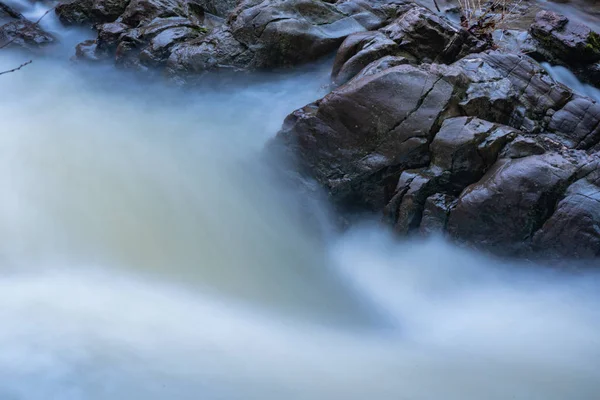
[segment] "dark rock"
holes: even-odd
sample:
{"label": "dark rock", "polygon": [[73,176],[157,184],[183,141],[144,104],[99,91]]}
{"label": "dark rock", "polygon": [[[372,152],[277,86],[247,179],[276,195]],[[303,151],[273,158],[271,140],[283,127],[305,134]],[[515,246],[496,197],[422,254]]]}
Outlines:
{"label": "dark rock", "polygon": [[413,6],[413,1],[399,0],[341,0],[337,2],[332,1],[340,12],[346,15],[350,15],[368,31],[378,29],[386,25],[397,17],[408,8]]}
{"label": "dark rock", "polygon": [[480,247],[505,253],[518,253],[526,251],[532,237],[554,210],[565,189],[572,181],[577,171],[585,162],[585,157],[580,154],[569,154],[549,153],[516,159],[503,159],[498,161],[480,181],[468,187],[460,196],[455,207],[451,210],[447,228],[450,235],[459,240],[472,243]]}
{"label": "dark rock", "polygon": [[[529,57],[524,55],[509,54],[494,51],[475,55],[470,55],[460,60],[450,67],[443,70],[446,75],[455,75],[457,84],[466,85],[465,94],[460,104],[462,111],[465,115],[477,116],[483,119],[512,126],[525,132],[538,132],[544,128],[547,122],[545,118],[549,112],[561,109],[572,97],[572,92],[565,86],[553,80],[539,64]],[[468,83],[460,83],[466,76]]]}
{"label": "dark rock", "polygon": [[386,216],[395,226],[397,233],[406,234],[419,228],[427,198],[435,194],[457,195],[468,185],[480,179],[494,162],[505,144],[516,136],[518,132],[512,128],[469,117],[459,117],[446,119],[430,145],[431,159],[431,164],[428,168],[404,171],[400,177],[396,192],[384,210]]}
{"label": "dark rock", "polygon": [[24,19],[19,19],[0,26],[0,46],[5,47],[20,47],[31,50],[37,49],[55,42],[56,39],[50,34],[44,31],[36,24]]}
{"label": "dark rock", "polygon": [[11,19],[25,19],[25,17],[20,13],[8,5],[2,2],[0,2],[0,19],[8,18]]}
{"label": "dark rock", "polygon": [[538,155],[542,154],[546,152],[545,148],[536,140],[530,137],[519,136],[509,143],[501,154],[501,157],[506,158],[519,158],[526,157],[532,155]]}
{"label": "dark rock", "polygon": [[376,74],[390,68],[401,65],[409,64],[412,60],[405,57],[399,56],[385,56],[375,61],[368,65],[357,74],[353,79],[360,79],[364,77]]}
{"label": "dark rock", "polygon": [[593,31],[587,26],[583,24],[569,20],[567,17],[550,11],[540,11],[536,16],[535,20],[530,29],[532,36],[539,41],[540,46],[548,53],[548,58],[560,60],[564,64],[575,65],[583,63],[592,63],[600,61],[600,35]]}
{"label": "dark rock", "polygon": [[435,74],[407,65],[403,65],[388,69],[380,73],[355,80],[334,91],[321,100],[292,113],[286,120],[278,138],[286,143],[299,158],[304,168],[326,188],[336,203],[345,206],[351,205],[375,210],[380,209],[386,204],[394,190],[400,173],[403,169],[425,165],[429,162],[428,145],[453,93],[453,86]]}
{"label": "dark rock", "polygon": [[[149,67],[165,68],[168,74],[183,77],[215,69],[230,69],[247,70],[286,67],[313,61],[334,51],[348,35],[384,25],[397,15],[397,10],[407,1],[393,0],[348,0],[335,3],[316,0],[244,0],[232,9],[238,1],[230,0],[221,3],[216,0],[128,0],[117,19],[113,13],[109,22],[99,25],[99,35],[93,50],[88,44],[82,44],[78,53],[88,59],[114,57],[117,64],[138,69]],[[143,33],[145,28],[159,20],[163,20],[184,17],[192,26],[167,28],[154,36]],[[93,13],[94,3],[80,3],[86,4],[85,13],[77,13],[69,20],[105,22]],[[226,20],[210,13],[227,16]],[[69,9],[66,3],[60,12]]]}
{"label": "dark rock", "polygon": [[432,166],[437,167],[449,172],[453,183],[463,187],[481,178],[486,171],[496,160],[499,153],[507,143],[516,137],[519,132],[513,128],[496,124],[473,117],[458,117],[445,120],[440,130],[436,135],[430,146],[432,157]]}
{"label": "dark rock", "polygon": [[201,7],[207,12],[221,17],[226,17],[237,7],[240,0],[199,0],[198,2]]}
{"label": "dark rock", "polygon": [[395,231],[405,235],[419,228],[421,221],[426,199],[433,194],[442,190],[444,185],[448,183],[448,177],[442,175],[441,171],[434,169],[422,169],[418,170],[406,170],[401,175],[396,189],[396,193],[385,209],[386,217],[395,222],[394,227]]}
{"label": "dark rock", "polygon": [[[287,119],[276,139],[297,158],[301,172],[314,178],[327,192],[339,209],[346,211],[383,211],[385,220],[401,234],[442,230],[453,239],[503,254],[521,254],[541,251],[556,241],[567,243],[552,254],[582,257],[599,253],[596,244],[600,239],[597,226],[595,200],[583,203],[579,211],[576,204],[584,191],[587,196],[592,190],[591,175],[600,169],[588,153],[600,150],[600,108],[593,100],[574,94],[565,86],[554,81],[539,64],[527,56],[490,51],[466,56],[453,64],[395,65],[407,61],[402,56],[386,56],[369,64],[351,80],[324,98],[293,113]],[[582,244],[570,253],[567,235],[559,232],[560,225],[574,230],[577,222],[582,230]],[[582,217],[578,220],[566,218],[569,213]],[[365,41],[376,36],[364,33]]]}
{"label": "dark rock", "polygon": [[600,105],[591,99],[583,96],[575,95],[564,107],[553,114],[548,127],[549,131],[557,134],[566,146],[574,148],[588,149],[600,142]]}
{"label": "dark rock", "polygon": [[382,58],[399,52],[396,43],[390,39],[384,34],[378,31],[371,31],[352,34],[342,44],[337,53],[332,72],[332,78],[335,83],[342,84],[348,81],[357,74],[365,67],[372,62]]}
{"label": "dark rock", "polygon": [[345,37],[353,33],[367,30],[357,20],[344,14],[331,4],[312,0],[267,0],[253,6],[251,1],[245,1],[230,18],[231,22],[231,31],[235,39],[252,50],[253,54],[250,66],[254,68],[268,68],[294,65],[314,60],[333,51],[338,47]]}
{"label": "dark rock", "polygon": [[113,22],[123,13],[128,5],[130,0],[76,0],[68,2],[61,3],[56,6],[55,11],[61,22],[67,25],[91,25],[99,23]]}
{"label": "dark rock", "polygon": [[76,47],[76,58],[85,60],[90,61],[99,61],[102,59],[101,52],[99,52],[97,48],[97,44],[96,40],[89,40],[79,43]]}
{"label": "dark rock", "polygon": [[534,249],[547,256],[560,257],[592,258],[600,255],[600,169],[596,160],[589,176],[578,180],[567,188],[564,198],[558,204],[555,211],[536,234],[533,239]]}
{"label": "dark rock", "polygon": [[113,57],[117,65],[143,70],[152,67],[162,67],[166,65],[174,47],[181,42],[199,40],[207,35],[207,29],[189,19],[182,17],[170,17],[168,18],[156,18],[138,28],[132,29],[127,25],[119,21],[98,26],[99,31],[98,38],[92,45],[90,41],[84,42],[78,46],[77,56],[89,60],[100,60]]}
{"label": "dark rock", "polygon": [[469,53],[484,51],[489,44],[479,40],[465,30],[455,27],[425,8],[414,5],[402,8],[400,16],[393,22],[377,31],[357,33],[349,36],[342,44],[337,54],[332,73],[332,77],[335,83],[342,84],[346,82],[356,75],[370,63],[385,56],[402,56],[421,62],[435,62],[449,63]]}
{"label": "dark rock", "polygon": [[235,39],[228,29],[215,29],[206,36],[203,40],[187,42],[174,46],[167,62],[167,69],[170,75],[180,76],[193,75],[197,75],[207,71],[221,69],[243,69],[249,64],[253,57],[253,53]]}
{"label": "dark rock", "polygon": [[151,23],[154,19],[159,18],[183,17],[188,19],[194,23],[200,24],[204,17],[204,11],[199,3],[195,1],[175,0],[131,0],[120,17],[118,22],[123,23],[133,28],[142,28],[147,24]]}
{"label": "dark rock", "polygon": [[423,235],[428,235],[436,233],[443,233],[446,229],[448,217],[451,209],[455,204],[456,198],[450,195],[437,193],[431,196],[426,199],[424,207],[423,214],[420,225],[419,232]]}
{"label": "dark rock", "polygon": [[166,18],[156,18],[149,23],[120,35],[119,39],[119,43],[116,49],[115,56],[116,63],[120,65],[130,66],[156,67],[165,65],[171,53],[171,49],[178,43],[200,38],[206,35],[206,29],[183,17],[170,17]]}

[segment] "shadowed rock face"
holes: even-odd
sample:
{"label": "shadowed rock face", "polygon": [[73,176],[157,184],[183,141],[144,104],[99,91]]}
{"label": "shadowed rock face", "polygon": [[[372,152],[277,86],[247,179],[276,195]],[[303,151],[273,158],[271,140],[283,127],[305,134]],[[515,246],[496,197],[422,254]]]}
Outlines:
{"label": "shadowed rock face", "polygon": [[[598,170],[594,149],[599,146],[600,113],[592,100],[574,94],[566,87],[552,80],[540,66],[529,57],[492,51],[467,56],[450,65],[431,64],[390,66],[401,57],[387,56],[372,62],[347,83],[324,98],[291,114],[277,138],[298,158],[303,172],[317,180],[341,209],[379,211],[400,234],[443,232],[454,239],[503,254],[524,254],[536,251],[539,255],[588,257],[599,253],[600,231],[597,227],[596,175]],[[578,246],[571,246],[571,237],[582,237]]]}

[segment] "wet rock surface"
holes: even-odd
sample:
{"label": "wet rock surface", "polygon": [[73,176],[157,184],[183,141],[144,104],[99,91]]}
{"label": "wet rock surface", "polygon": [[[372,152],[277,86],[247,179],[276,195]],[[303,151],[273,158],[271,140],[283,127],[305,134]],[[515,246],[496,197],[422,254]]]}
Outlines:
{"label": "wet rock surface", "polygon": [[412,5],[399,9],[399,17],[388,25],[376,31],[352,34],[342,44],[337,53],[332,75],[333,80],[338,84],[342,84],[346,82],[372,62],[386,56],[402,56],[413,62],[429,62],[450,63],[470,53],[476,53],[487,49],[491,44],[477,38],[465,30],[454,26],[424,7]]}
{"label": "wet rock surface", "polygon": [[[104,2],[95,3],[90,0],[77,0],[72,3],[65,3],[57,6],[57,14],[66,24],[97,24],[98,37],[95,43],[86,43],[79,46],[78,55],[89,60],[113,59],[118,65],[142,69],[162,67],[167,74],[185,77],[212,70],[249,70],[288,67],[313,61],[333,52],[348,35],[379,28],[394,19],[406,1],[394,0],[346,0],[335,3],[318,0],[252,0],[219,2],[206,0],[115,0],[108,8]],[[182,27],[166,27],[160,33],[155,33],[157,20],[186,18],[188,31]],[[151,28],[152,34],[144,33]]]}
{"label": "wet rock surface", "polygon": [[[576,94],[551,78],[537,62],[527,56],[494,51],[465,56],[452,64],[388,65],[399,56],[386,56],[373,62],[348,82],[324,98],[289,115],[277,138],[298,158],[303,172],[321,184],[341,210],[369,210],[382,213],[384,219],[401,235],[442,233],[454,240],[501,254],[522,255],[589,257],[599,252],[600,232],[597,228],[596,176],[598,169],[594,153],[599,145],[600,110],[593,100]],[[570,238],[582,236],[577,246],[571,246]]]}
{"label": "wet rock surface", "polygon": [[350,215],[375,212],[401,235],[439,233],[459,242],[506,255],[535,255],[553,257],[594,257],[600,253],[599,204],[600,107],[594,100],[580,95],[551,78],[537,61],[544,60],[568,65],[582,73],[600,65],[597,35],[589,28],[552,12],[539,12],[530,31],[501,29],[478,35],[413,2],[400,0],[251,0],[218,2],[211,0],[135,0],[100,2],[81,0],[63,5],[56,11],[65,23],[95,25],[98,38],[79,44],[76,57],[89,60],[108,60],[122,67],[158,72],[185,83],[211,71],[274,69],[304,64],[337,52],[332,71],[333,90],[328,95],[288,115],[273,144],[293,156],[299,172],[321,186],[338,210]]}
{"label": "wet rock surface", "polygon": [[0,2],[0,20],[7,19],[24,19],[24,16],[19,12],[14,9],[7,4]]}
{"label": "wet rock surface", "polygon": [[18,47],[30,50],[35,50],[53,43],[56,39],[50,34],[41,29],[38,25],[23,18],[18,20],[12,21],[0,26],[0,47]]}
{"label": "wet rock surface", "polygon": [[600,69],[599,65],[600,59],[600,35],[590,27],[582,23],[571,20],[567,17],[555,12],[542,10],[538,13],[529,31],[533,40],[527,42],[530,48],[532,43],[534,48],[529,50],[536,59],[547,61],[551,63],[568,66],[582,79],[593,85],[599,85]]}

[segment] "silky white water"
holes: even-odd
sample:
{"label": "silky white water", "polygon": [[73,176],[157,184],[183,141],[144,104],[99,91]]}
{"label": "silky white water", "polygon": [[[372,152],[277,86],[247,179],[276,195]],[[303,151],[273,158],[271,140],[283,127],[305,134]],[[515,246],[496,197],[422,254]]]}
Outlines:
{"label": "silky white water", "polygon": [[[186,90],[153,85],[107,69],[72,65],[59,57],[59,61],[39,58],[21,71],[0,77],[0,400],[135,400],[139,399],[392,400],[404,399],[459,400],[598,400],[600,393],[600,277],[595,272],[563,272],[524,264],[503,262],[455,248],[438,239],[399,242],[379,226],[365,224],[338,235],[329,226],[327,204],[308,198],[276,173],[288,160],[265,158],[264,145],[275,134],[287,113],[327,93],[327,64],[287,75],[247,76],[241,80]],[[19,63],[24,54],[0,53],[0,71]]]}

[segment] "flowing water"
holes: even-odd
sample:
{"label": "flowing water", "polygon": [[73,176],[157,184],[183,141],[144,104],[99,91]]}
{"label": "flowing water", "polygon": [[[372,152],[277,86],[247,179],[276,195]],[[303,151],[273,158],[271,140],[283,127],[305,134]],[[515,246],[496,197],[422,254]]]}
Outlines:
{"label": "flowing water", "polygon": [[[0,372],[0,400],[266,399],[333,400],[457,399],[598,400],[600,393],[600,276],[592,272],[571,273],[501,261],[455,248],[439,239],[399,242],[380,227],[365,224],[340,235],[329,229],[327,204],[309,199],[273,172],[273,159],[265,160],[263,146],[276,132],[287,113],[325,94],[329,65],[318,65],[287,75],[252,76],[185,91],[140,81],[107,68],[72,65],[58,51],[15,73],[0,76]],[[0,71],[22,62],[24,54],[2,51]],[[58,30],[63,38],[80,38],[85,32]],[[45,26],[60,29],[51,15]],[[44,8],[35,8],[30,15],[41,15]]]}

